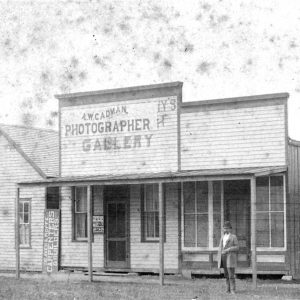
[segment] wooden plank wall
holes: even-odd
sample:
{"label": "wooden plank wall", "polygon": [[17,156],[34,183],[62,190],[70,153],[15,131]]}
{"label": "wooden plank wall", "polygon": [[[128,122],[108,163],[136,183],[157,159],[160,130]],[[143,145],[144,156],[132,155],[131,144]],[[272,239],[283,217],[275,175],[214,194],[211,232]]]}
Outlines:
{"label": "wooden plank wall", "polygon": [[[131,268],[134,270],[147,271],[145,270],[155,271],[159,271],[159,243],[153,243],[141,242],[141,215],[140,185],[131,185],[131,203],[130,224],[131,246],[130,244],[131,254]],[[178,215],[178,191],[178,183],[170,183],[166,185],[166,228],[165,257],[165,264],[164,262],[165,269],[174,272],[178,271]]]}
{"label": "wooden plank wall", "polygon": [[[177,96],[169,97],[114,102],[64,107],[61,108],[61,126],[60,130],[61,138],[61,144],[62,176],[92,175],[113,174],[156,172],[161,171],[177,171],[178,167],[178,156],[177,137],[178,133],[177,110]],[[87,133],[87,129],[83,134],[75,135],[70,134],[69,126],[81,124],[95,125],[101,122],[111,121],[114,125],[115,120],[120,121],[120,118],[133,120],[145,118],[150,121],[149,130],[146,127],[139,130],[128,130],[128,128],[116,131],[99,133],[92,133],[91,129]],[[82,119],[82,115],[109,111],[117,107],[125,107],[128,111],[128,115],[114,115],[110,117],[98,120],[86,121]],[[104,142],[104,138],[109,138],[116,139],[118,149],[105,149]],[[90,150],[84,150],[83,142],[89,139],[89,143]],[[97,140],[101,146],[94,147]],[[128,142],[125,149],[124,143],[128,137]],[[140,139],[140,142],[134,142],[136,138]]]}
{"label": "wooden plank wall", "polygon": [[288,153],[289,155],[288,178],[288,188],[289,186],[288,197],[287,212],[289,213],[289,217],[287,220],[287,226],[289,234],[289,243],[292,272],[295,278],[300,278],[300,142],[295,142],[291,141],[289,144],[289,149]]}
{"label": "wooden plank wall", "polygon": [[20,248],[20,266],[21,270],[32,271],[42,271],[43,247],[44,219],[45,199],[45,187],[27,187],[20,189],[20,198],[28,198],[32,200],[30,204],[31,208],[31,217],[30,215],[31,223],[31,248]]}
{"label": "wooden plank wall", "polygon": [[267,104],[255,102],[256,103],[236,103],[224,105],[217,105],[201,106],[183,109],[181,115],[181,154],[182,170],[201,169],[236,168],[247,167],[274,166],[286,165],[285,109],[282,102],[270,104],[270,101]]}
{"label": "wooden plank wall", "polygon": [[[34,170],[14,148],[10,146],[6,139],[0,136],[0,186],[1,184],[0,193],[0,231],[1,235],[0,252],[0,262],[1,260],[0,269],[3,270],[11,270],[15,269],[15,208],[16,186],[17,182],[28,180],[36,180],[41,179],[40,175]],[[42,264],[35,265],[35,263],[32,264],[26,259],[27,251],[23,250],[21,252],[21,267],[24,267],[24,262],[34,268],[40,268]],[[35,200],[33,200],[34,208],[36,204]],[[34,254],[34,249],[32,249],[30,253]],[[39,208],[41,204],[37,204],[37,208]],[[34,194],[37,190],[33,190]],[[42,200],[42,205],[45,205]],[[36,231],[34,234],[38,234]],[[23,255],[25,256],[23,260]],[[42,189],[41,192],[43,194]]]}

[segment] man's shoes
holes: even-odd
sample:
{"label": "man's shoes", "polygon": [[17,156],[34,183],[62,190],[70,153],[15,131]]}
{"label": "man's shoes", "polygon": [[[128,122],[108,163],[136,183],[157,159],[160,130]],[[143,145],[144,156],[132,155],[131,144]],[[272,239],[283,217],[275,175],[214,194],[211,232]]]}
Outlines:
{"label": "man's shoes", "polygon": [[230,279],[230,289],[231,287],[230,291],[231,289],[231,294],[235,294],[236,287],[235,278],[231,278],[233,279]]}
{"label": "man's shoes", "polygon": [[227,277],[226,279],[226,293],[230,293],[231,290],[230,281]]}

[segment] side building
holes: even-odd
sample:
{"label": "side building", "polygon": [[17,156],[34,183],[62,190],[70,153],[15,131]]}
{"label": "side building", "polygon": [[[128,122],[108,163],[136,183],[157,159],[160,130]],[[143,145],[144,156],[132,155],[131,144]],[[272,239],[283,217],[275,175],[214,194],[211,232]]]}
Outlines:
{"label": "side building", "polygon": [[[54,131],[17,126],[0,124],[0,214],[1,212],[0,225],[1,239],[0,250],[1,270],[9,271],[15,269],[16,256],[15,251],[15,222],[16,186],[18,182],[26,180],[45,180],[45,179],[58,176],[58,133]],[[40,265],[43,241],[43,223],[42,223],[45,206],[45,200],[48,190],[48,198],[49,200],[53,189],[44,187],[35,187],[31,189],[30,194],[22,193],[18,215],[20,220],[20,246],[22,270],[41,270]]]}
{"label": "side building", "polygon": [[300,141],[296,141],[291,139],[289,141],[289,154],[288,177],[288,184],[289,182],[288,195],[290,204],[288,208],[289,212],[288,213],[291,232],[290,234],[291,264],[291,274],[293,274],[295,278],[300,278]]}

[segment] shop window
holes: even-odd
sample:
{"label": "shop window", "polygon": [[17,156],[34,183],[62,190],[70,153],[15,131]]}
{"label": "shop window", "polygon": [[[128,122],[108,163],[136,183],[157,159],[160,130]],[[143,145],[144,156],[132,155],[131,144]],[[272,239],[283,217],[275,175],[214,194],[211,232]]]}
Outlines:
{"label": "shop window", "polygon": [[142,213],[142,241],[159,241],[159,211],[158,188],[158,184],[147,184],[142,187],[141,203]]}
{"label": "shop window", "polygon": [[208,182],[184,182],[183,185],[184,209],[184,247],[208,247]]}
{"label": "shop window", "polygon": [[197,182],[183,182],[183,226],[184,230],[183,234],[183,247],[187,249],[188,248],[197,249],[195,248],[206,249],[210,249],[218,247],[221,234],[222,199],[222,183],[218,181],[211,182],[203,181]]}
{"label": "shop window", "polygon": [[74,239],[77,240],[87,240],[87,187],[75,187],[74,190]]}
{"label": "shop window", "polygon": [[258,177],[256,181],[257,195],[257,206],[256,204],[257,212],[256,216],[257,222],[256,221],[257,238],[257,247],[268,248],[283,248],[285,245],[285,232],[284,228],[285,220],[285,197],[284,176],[272,176],[268,177]]}
{"label": "shop window", "polygon": [[20,199],[19,204],[19,242],[21,247],[30,247],[30,220],[31,222],[30,215],[30,209],[31,211],[30,203],[30,199]]}

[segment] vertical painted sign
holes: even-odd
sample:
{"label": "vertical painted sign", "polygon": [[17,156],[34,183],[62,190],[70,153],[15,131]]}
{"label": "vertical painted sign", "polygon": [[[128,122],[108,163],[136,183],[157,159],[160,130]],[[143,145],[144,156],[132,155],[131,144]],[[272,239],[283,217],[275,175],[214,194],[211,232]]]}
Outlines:
{"label": "vertical painted sign", "polygon": [[56,209],[46,209],[44,216],[44,232],[43,255],[43,272],[52,273],[58,271],[58,263],[59,241],[60,215],[60,210]]}

